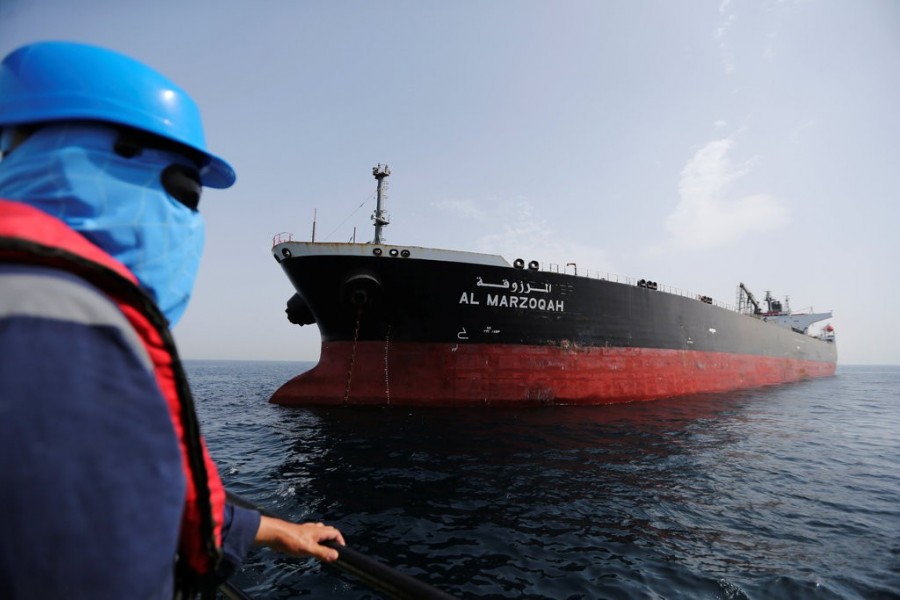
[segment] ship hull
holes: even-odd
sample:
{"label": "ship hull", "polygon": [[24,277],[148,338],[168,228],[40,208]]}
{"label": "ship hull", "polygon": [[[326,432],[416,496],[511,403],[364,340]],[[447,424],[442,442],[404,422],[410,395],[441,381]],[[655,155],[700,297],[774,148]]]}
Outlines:
{"label": "ship hull", "polygon": [[686,296],[624,282],[515,268],[494,257],[449,252],[434,255],[425,249],[384,246],[376,257],[373,246],[350,244],[321,245],[291,242],[277,246],[274,253],[321,331],[322,343],[319,364],[280,387],[271,400],[281,404],[503,405],[598,404],[646,400],[690,394],[752,388],[834,374],[836,360],[835,344]]}

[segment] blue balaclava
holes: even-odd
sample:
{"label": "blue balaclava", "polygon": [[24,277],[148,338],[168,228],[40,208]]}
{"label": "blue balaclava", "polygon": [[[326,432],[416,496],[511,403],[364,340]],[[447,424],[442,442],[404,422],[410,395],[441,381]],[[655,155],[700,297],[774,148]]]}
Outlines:
{"label": "blue balaclava", "polygon": [[185,156],[168,150],[145,148],[130,158],[113,150],[119,134],[116,128],[94,123],[47,124],[35,132],[0,162],[0,198],[23,202],[58,218],[126,266],[155,301],[172,325],[176,323],[186,308],[196,276],[204,240],[204,223],[199,213],[172,197],[162,185],[161,174],[170,165],[179,164],[192,168],[196,166]]}

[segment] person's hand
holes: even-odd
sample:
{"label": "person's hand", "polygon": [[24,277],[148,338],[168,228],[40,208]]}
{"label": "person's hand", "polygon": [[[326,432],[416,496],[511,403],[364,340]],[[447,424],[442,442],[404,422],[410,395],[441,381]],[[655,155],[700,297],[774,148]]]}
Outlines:
{"label": "person's hand", "polygon": [[346,545],[342,535],[336,528],[319,523],[293,523],[262,515],[259,529],[254,540],[257,545],[266,546],[278,551],[295,556],[311,556],[326,562],[335,561],[339,555],[336,550],[320,545],[320,541],[335,540],[340,544]]}

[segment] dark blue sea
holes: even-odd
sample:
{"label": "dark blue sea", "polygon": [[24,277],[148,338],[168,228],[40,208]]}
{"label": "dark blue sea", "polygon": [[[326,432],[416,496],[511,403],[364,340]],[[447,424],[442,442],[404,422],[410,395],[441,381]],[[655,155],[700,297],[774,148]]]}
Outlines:
{"label": "dark blue sea", "polygon": [[[509,409],[335,408],[286,408],[267,404],[276,387],[312,364],[273,362],[187,361],[187,367],[208,445],[230,490],[293,520],[321,520],[340,527],[351,547],[460,598],[502,599],[699,598],[900,598],[900,367],[841,366],[834,377],[758,390],[610,406]],[[380,595],[312,559],[294,559],[257,549],[234,581],[254,598],[378,599]]]}

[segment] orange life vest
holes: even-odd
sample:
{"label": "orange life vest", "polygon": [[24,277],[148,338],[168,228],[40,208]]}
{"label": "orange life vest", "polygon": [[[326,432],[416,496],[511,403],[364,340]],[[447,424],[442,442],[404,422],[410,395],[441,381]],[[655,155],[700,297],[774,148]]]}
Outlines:
{"label": "orange life vest", "polygon": [[0,260],[4,261],[53,267],[75,274],[102,290],[116,303],[142,341],[151,360],[156,381],[167,403],[173,426],[179,441],[187,488],[180,532],[178,582],[197,592],[213,581],[213,576],[221,556],[221,532],[224,518],[225,490],[201,436],[190,389],[166,320],[153,301],[138,285],[135,276],[125,267],[60,220],[26,204],[0,200]]}

